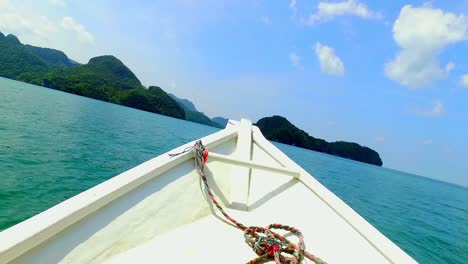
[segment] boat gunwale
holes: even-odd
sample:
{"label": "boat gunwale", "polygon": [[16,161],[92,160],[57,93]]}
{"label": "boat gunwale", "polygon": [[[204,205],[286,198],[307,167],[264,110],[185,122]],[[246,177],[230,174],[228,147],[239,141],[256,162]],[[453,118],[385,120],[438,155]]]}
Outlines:
{"label": "boat gunwale", "polygon": [[[24,254],[38,246],[59,233],[114,201],[149,181],[156,178],[165,172],[186,161],[194,157],[191,151],[182,153],[176,157],[171,157],[167,154],[181,152],[188,147],[193,146],[196,140],[189,142],[140,164],[109,179],[58,204],[28,219],[0,232],[0,263],[7,263]],[[204,137],[202,139],[205,145],[209,148],[223,143],[236,137],[238,133],[238,126],[229,126],[224,129]]]}

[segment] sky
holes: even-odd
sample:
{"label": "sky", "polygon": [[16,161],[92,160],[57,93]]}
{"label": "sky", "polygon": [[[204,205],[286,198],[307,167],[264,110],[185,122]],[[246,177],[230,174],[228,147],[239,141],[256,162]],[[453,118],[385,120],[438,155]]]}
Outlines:
{"label": "sky", "polygon": [[468,187],[468,1],[401,1],[339,0],[329,1],[295,0],[268,1],[212,0],[136,1],[84,0],[0,0],[0,32],[16,34],[23,43],[59,49],[78,62],[85,63],[93,56],[112,54],[122,60],[146,86],[156,85],[178,96],[193,101],[199,110],[211,117],[220,116],[236,119],[243,117],[256,121],[260,118],[276,114],[284,116],[311,135],[331,141],[342,140],[358,142],[379,152],[386,167],[458,184]]}

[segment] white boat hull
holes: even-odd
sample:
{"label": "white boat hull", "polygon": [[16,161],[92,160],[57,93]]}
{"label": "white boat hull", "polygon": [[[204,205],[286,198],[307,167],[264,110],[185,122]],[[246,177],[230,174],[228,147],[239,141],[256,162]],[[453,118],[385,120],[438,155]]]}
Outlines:
{"label": "white boat hull", "polygon": [[[157,263],[166,261],[172,263],[221,263],[245,263],[257,255],[244,243],[243,232],[223,222],[206,198],[199,178],[194,169],[193,153],[187,152],[175,157],[163,154],[55,206],[46,211],[0,233],[0,263]],[[276,222],[297,227],[303,232],[308,250],[330,263],[416,263],[413,259],[366,221],[314,178],[265,139],[257,128],[244,119],[241,123],[230,121],[227,128],[201,139],[210,151],[207,167],[208,179],[215,195],[232,216],[247,225],[264,226]],[[176,153],[193,144],[192,142],[169,152]]]}

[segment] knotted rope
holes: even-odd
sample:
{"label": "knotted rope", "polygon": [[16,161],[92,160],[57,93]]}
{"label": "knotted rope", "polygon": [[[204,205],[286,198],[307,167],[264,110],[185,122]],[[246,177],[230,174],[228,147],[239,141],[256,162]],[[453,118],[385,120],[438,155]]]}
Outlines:
{"label": "knotted rope", "polygon": [[[274,260],[278,264],[301,264],[305,257],[318,264],[326,264],[326,262],[306,251],[303,235],[299,230],[293,227],[279,224],[272,224],[266,227],[258,227],[254,226],[248,227],[237,221],[226,213],[222,207],[215,198],[208,183],[204,170],[208,155],[208,151],[199,139],[195,144],[193,148],[195,159],[196,169],[204,184],[205,190],[208,196],[212,202],[223,215],[228,220],[241,230],[244,231],[245,242],[254,250],[258,257],[246,263],[253,264]],[[296,245],[281,235],[271,230],[273,229],[279,229],[287,231],[296,236],[299,241]],[[188,151],[187,148],[184,152]]]}

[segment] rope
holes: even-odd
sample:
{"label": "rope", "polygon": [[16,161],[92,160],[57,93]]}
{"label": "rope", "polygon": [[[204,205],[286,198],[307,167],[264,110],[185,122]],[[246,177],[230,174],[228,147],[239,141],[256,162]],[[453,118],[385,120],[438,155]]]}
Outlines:
{"label": "rope", "polygon": [[[265,262],[269,260],[273,260],[278,264],[300,264],[305,258],[309,259],[317,264],[326,264],[326,262],[306,251],[303,235],[298,229],[290,226],[279,224],[272,224],[266,227],[260,227],[252,226],[248,227],[237,221],[226,213],[222,207],[215,198],[208,183],[204,170],[208,155],[208,151],[199,139],[193,147],[195,158],[196,169],[204,184],[205,190],[208,196],[212,202],[227,220],[234,224],[240,230],[244,231],[245,242],[254,250],[258,257],[246,263],[249,264],[255,264]],[[287,231],[296,236],[299,241],[296,245],[281,235],[271,230],[273,229]]]}
{"label": "rope", "polygon": [[180,155],[189,151],[193,151],[191,150],[195,147],[193,146],[189,146],[185,148],[183,148],[185,149],[180,152],[176,153],[171,153],[167,154],[171,157],[174,157]]}

